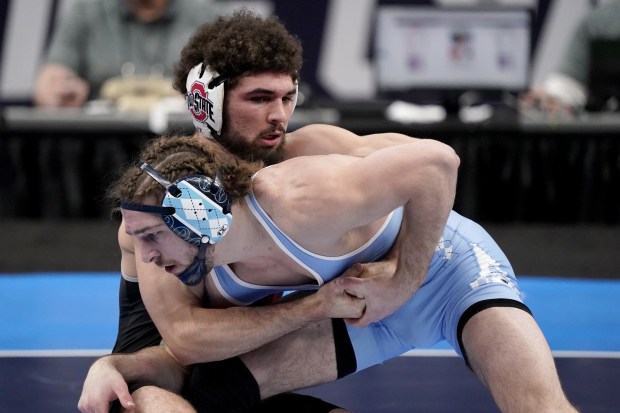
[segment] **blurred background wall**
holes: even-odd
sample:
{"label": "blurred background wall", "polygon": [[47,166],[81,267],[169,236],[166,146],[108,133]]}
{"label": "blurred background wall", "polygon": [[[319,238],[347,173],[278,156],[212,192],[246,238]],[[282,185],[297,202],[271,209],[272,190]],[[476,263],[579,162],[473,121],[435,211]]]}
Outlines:
{"label": "blurred background wall", "polygon": [[[595,125],[574,121],[563,124],[554,120],[522,126],[513,116],[494,122],[467,124],[446,121],[438,124],[386,122],[383,114],[388,102],[378,96],[372,53],[375,14],[380,6],[411,4],[467,8],[473,6],[521,8],[532,14],[530,85],[538,84],[558,63],[568,43],[572,30],[583,15],[600,1],[586,0],[447,0],[439,1],[391,0],[307,0],[223,1],[231,9],[245,4],[267,14],[274,13],[302,40],[306,56],[302,76],[308,102],[300,107],[296,124],[319,121],[338,124],[361,134],[390,131],[442,140],[456,148],[462,161],[456,210],[486,225],[512,259],[518,274],[611,278],[618,278],[620,237],[619,164],[620,121],[614,116],[609,124]],[[109,219],[100,195],[119,164],[127,161],[145,139],[153,135],[149,129],[131,128],[111,134],[95,130],[77,131],[70,127],[56,131],[52,128],[38,129],[21,117],[16,124],[8,114],[11,107],[30,105],[34,78],[58,18],[73,0],[4,0],[0,5],[0,104],[2,108],[0,148],[0,227],[0,272],[95,270],[117,270],[119,257],[116,244],[117,223]],[[320,107],[334,110],[321,112]]]}
{"label": "blurred background wall", "polygon": [[[532,10],[534,17],[533,61],[531,82],[535,83],[541,80],[558,62],[566,46],[571,31],[588,9],[604,0],[362,0],[303,0],[299,1],[273,0],[219,1],[232,9],[241,5],[249,5],[262,11],[276,13],[288,27],[302,39],[305,51],[305,64],[302,77],[312,86],[315,93],[341,99],[373,98],[375,93],[373,85],[371,63],[368,55],[372,38],[372,18],[378,7],[390,4],[411,4],[468,7],[479,5],[490,6],[523,7]],[[0,94],[2,101],[28,101],[31,97],[34,81],[42,53],[47,46],[58,16],[71,6],[72,0],[4,0],[0,5],[0,43],[1,47]]]}

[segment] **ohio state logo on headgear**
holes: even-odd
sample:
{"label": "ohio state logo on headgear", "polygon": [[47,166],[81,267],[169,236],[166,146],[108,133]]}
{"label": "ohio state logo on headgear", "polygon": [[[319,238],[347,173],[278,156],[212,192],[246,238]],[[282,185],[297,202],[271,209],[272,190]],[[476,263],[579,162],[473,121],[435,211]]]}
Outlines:
{"label": "ohio state logo on headgear", "polygon": [[191,86],[190,92],[188,94],[187,100],[188,108],[192,116],[199,122],[204,122],[208,119],[212,122],[214,121],[213,116],[213,102],[208,99],[208,93],[205,84],[199,81],[195,81]]}
{"label": "ohio state logo on headgear", "polygon": [[223,120],[224,82],[222,81],[212,84],[210,83],[220,75],[207,66],[203,72],[202,67],[202,62],[191,69],[186,80],[187,100],[187,107],[192,116],[193,124],[200,133],[207,137],[213,136],[217,138],[221,132]]}

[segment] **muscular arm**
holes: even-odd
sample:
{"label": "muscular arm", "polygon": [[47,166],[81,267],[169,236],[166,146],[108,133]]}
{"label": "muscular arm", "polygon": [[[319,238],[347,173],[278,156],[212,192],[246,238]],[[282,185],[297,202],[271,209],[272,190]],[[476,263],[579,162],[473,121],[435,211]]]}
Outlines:
{"label": "muscular arm", "polygon": [[[351,304],[352,298],[341,289],[333,292],[328,289],[337,287],[337,283],[312,296],[298,302],[251,308],[236,307],[223,309],[201,309],[201,296],[203,287],[193,291],[154,265],[137,262],[141,292],[146,305],[162,336],[174,355],[184,364],[222,359],[247,352],[318,320],[330,317],[345,317],[345,306]],[[327,125],[311,125],[292,133],[286,149],[292,148],[288,156],[308,155],[337,152],[360,156],[364,156],[382,147],[410,143],[413,139],[403,135],[391,133],[361,137],[341,128]],[[334,297],[343,301],[343,307],[337,308]],[[328,300],[322,299],[327,293],[336,294]],[[346,310],[357,312],[361,307]]]}
{"label": "muscular arm", "polygon": [[[431,140],[422,140],[395,133],[388,133],[360,136],[341,128],[327,125],[310,125],[293,132],[288,157],[335,153],[366,157],[382,149],[397,145],[409,145],[403,154],[408,160],[403,158],[385,159],[387,163],[402,159],[402,167],[411,183],[411,188],[416,191],[405,205],[405,215],[398,239],[383,262],[357,266],[349,271],[349,275],[361,275],[363,279],[347,279],[349,290],[367,299],[366,313],[362,319],[356,321],[350,320],[353,324],[364,325],[387,316],[397,308],[396,303],[403,302],[414,293],[422,282],[454,201],[456,186],[456,175],[459,163],[458,156],[448,147]],[[376,162],[372,161],[371,171],[375,169]],[[401,296],[395,300],[394,295]]]}
{"label": "muscular arm", "polygon": [[[393,277],[388,277],[386,283],[381,279],[368,279],[346,278],[348,288],[361,296],[367,297],[367,305],[370,310],[355,324],[362,325],[384,318],[396,310],[416,292],[424,280],[436,247],[445,227],[448,216],[453,206],[456,190],[457,172],[459,160],[450,147],[430,141],[426,142],[418,141],[425,148],[418,148],[411,157],[419,156],[420,169],[416,168],[407,161],[405,147],[399,148],[402,170],[396,165],[391,175],[405,179],[396,188],[403,184],[403,189],[395,189],[403,192],[407,198],[404,204],[404,217],[400,233],[392,252],[397,251],[398,263]],[[394,153],[394,162],[398,164],[397,155]],[[413,171],[401,172],[413,166]]]}
{"label": "muscular arm", "polygon": [[328,318],[357,317],[362,314],[364,302],[345,293],[340,281],[325,286],[318,292],[298,301],[259,307],[234,307],[222,309],[202,308],[202,286],[187,287],[174,277],[152,264],[148,264],[136,259],[141,293],[146,306],[159,331],[174,357],[183,364],[220,360],[241,354],[257,348],[286,334],[306,326],[315,321]]}
{"label": "muscular arm", "polygon": [[[404,205],[405,215],[398,239],[392,250],[397,261],[394,274],[388,264],[388,272],[368,278],[344,278],[346,290],[366,299],[367,307],[365,316],[355,324],[363,325],[384,318],[397,309],[415,293],[424,280],[433,254],[444,228],[454,201],[459,160],[453,150],[445,145],[433,140],[414,140],[407,144],[383,149],[372,153],[360,160],[344,167],[322,168],[325,176],[314,177],[315,181],[320,183],[321,188],[315,190],[333,197],[327,201],[322,197],[320,203],[332,205],[331,210],[348,210],[348,214],[341,214],[335,219],[327,211],[327,216],[313,219],[330,227],[340,226],[340,231],[344,232],[384,215],[400,205]],[[305,205],[294,209],[320,211],[320,205]],[[314,227],[320,232],[329,229]],[[334,183],[334,187],[328,187],[325,183]]]}

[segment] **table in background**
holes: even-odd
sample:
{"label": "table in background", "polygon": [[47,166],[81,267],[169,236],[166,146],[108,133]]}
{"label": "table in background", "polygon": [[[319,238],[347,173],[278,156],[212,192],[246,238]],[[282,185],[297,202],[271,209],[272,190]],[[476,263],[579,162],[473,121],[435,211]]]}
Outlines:
{"label": "table in background", "polygon": [[[452,146],[461,158],[456,206],[456,210],[478,221],[509,222],[592,222],[612,224],[620,223],[620,115],[590,114],[577,119],[532,118],[510,114],[502,114],[482,123],[464,123],[452,118],[442,122],[402,124],[384,119],[382,102],[364,103],[340,103],[322,109],[296,108],[289,130],[293,130],[308,123],[327,123],[340,126],[362,135],[389,131],[403,133],[411,136],[435,138]],[[88,114],[80,110],[47,110],[22,107],[11,107],[4,109],[0,144],[1,194],[0,210],[4,217],[63,218],[98,218],[106,215],[108,210],[103,197],[105,189],[121,166],[131,161],[142,144],[154,135],[148,115],[119,113]],[[192,125],[188,114],[169,115],[167,133],[192,133]]]}

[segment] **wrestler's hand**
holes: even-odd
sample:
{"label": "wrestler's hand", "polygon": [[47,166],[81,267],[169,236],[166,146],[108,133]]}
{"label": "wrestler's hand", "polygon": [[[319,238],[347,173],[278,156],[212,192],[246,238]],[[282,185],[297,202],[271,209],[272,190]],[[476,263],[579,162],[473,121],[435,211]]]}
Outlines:
{"label": "wrestler's hand", "polygon": [[344,318],[342,319],[352,318],[356,319],[360,317],[364,314],[366,303],[365,299],[345,290],[343,277],[339,277],[324,285],[314,294],[312,294],[313,299],[319,300],[318,304],[321,309],[321,313],[324,318]]}
{"label": "wrestler's hand", "polygon": [[401,284],[394,276],[396,269],[396,264],[395,260],[360,264],[355,264],[344,273],[340,278],[347,293],[364,298],[366,302],[366,308],[362,317],[357,318],[351,317],[345,320],[350,324],[357,326],[366,326],[371,323],[378,321],[390,315],[404,304],[411,296],[411,291],[403,288]]}
{"label": "wrestler's hand", "polygon": [[128,387],[123,377],[110,362],[108,357],[103,357],[96,361],[91,367],[85,380],[80,398],[78,404],[78,409],[83,413],[109,413],[109,403],[117,399],[125,409],[132,410],[136,407],[128,389]]}

